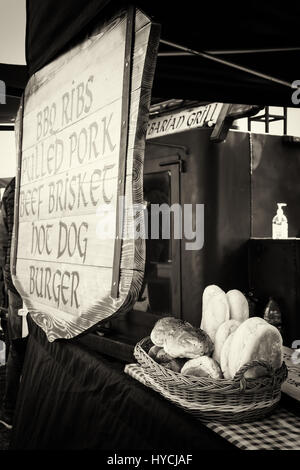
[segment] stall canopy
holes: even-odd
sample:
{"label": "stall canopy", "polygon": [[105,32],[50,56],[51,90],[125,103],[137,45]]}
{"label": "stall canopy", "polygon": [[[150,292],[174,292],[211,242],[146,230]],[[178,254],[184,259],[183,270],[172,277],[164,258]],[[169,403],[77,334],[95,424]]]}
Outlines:
{"label": "stall canopy", "polygon": [[[162,42],[160,47],[153,89],[153,96],[156,101],[177,98],[193,100],[267,105],[293,106],[291,83],[300,79],[300,38],[298,32],[298,23],[300,16],[300,4],[291,0],[280,2],[253,0],[246,3],[241,1],[221,2],[201,2],[187,1],[177,5],[173,0],[157,1],[137,0],[135,4],[162,26],[162,40],[184,47],[180,49]],[[82,39],[87,31],[112,10],[130,3],[125,1],[103,0],[45,0],[41,2],[37,0],[27,0],[27,24],[26,45],[27,71],[29,76],[59,55],[64,50]],[[8,78],[8,87],[14,88],[15,77],[22,77],[22,87],[26,82],[26,70],[19,66],[12,78]],[[206,57],[188,53],[184,48],[206,53]],[[0,78],[10,75],[3,64],[0,68]],[[7,105],[13,115],[16,103],[12,101]],[[9,115],[9,110],[5,111],[1,109],[1,120]],[[257,74],[247,72],[239,67],[249,69]],[[227,62],[233,63],[240,68],[230,66]]]}
{"label": "stall canopy", "polygon": [[15,117],[23,91],[28,79],[28,71],[26,66],[16,65],[9,65],[0,63],[0,80],[6,84],[6,104],[0,104],[0,123],[12,123]]}

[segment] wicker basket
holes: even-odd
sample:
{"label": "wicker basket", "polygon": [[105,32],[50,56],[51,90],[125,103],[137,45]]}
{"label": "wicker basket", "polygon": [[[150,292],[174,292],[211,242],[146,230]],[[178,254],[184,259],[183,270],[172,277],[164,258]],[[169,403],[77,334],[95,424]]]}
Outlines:
{"label": "wicker basket", "polygon": [[[269,364],[259,361],[254,361],[247,364],[238,371],[233,380],[205,378],[187,376],[174,372],[155,362],[147,353],[153,344],[148,336],[142,340],[135,346],[134,355],[138,362],[142,366],[147,385],[172,402],[203,421],[213,421],[233,423],[257,420],[272,412],[279,402],[281,395],[281,386],[287,377],[287,368],[284,362],[279,370],[274,371]],[[243,376],[247,370],[257,364],[266,368],[266,375],[256,379],[247,379]]]}

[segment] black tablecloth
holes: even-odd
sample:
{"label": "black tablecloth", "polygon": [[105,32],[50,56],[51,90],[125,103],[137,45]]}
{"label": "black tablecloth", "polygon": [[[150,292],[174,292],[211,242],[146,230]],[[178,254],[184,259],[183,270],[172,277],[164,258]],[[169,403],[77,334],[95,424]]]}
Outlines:
{"label": "black tablecloth", "polygon": [[11,449],[62,449],[137,450],[186,450],[233,450],[234,446],[210,430],[204,425],[130,377],[123,372],[124,364],[100,355],[75,341],[58,340],[50,344],[43,332],[31,319],[29,325],[30,334],[16,412],[11,444]]}

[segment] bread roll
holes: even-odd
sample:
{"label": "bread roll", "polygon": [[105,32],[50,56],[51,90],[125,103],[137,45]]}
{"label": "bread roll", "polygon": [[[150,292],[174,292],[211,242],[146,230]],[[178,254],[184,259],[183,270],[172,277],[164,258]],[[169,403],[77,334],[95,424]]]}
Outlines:
{"label": "bread roll", "polygon": [[148,355],[154,360],[156,360],[156,356],[157,354],[162,348],[155,345],[153,346],[152,346],[148,352]]}
{"label": "bread roll", "polygon": [[216,333],[214,347],[214,352],[213,357],[216,361],[220,363],[221,357],[221,352],[224,344],[229,335],[232,333],[239,327],[240,323],[239,321],[232,319],[226,321],[220,325]]}
{"label": "bread roll", "polygon": [[189,375],[199,377],[210,377],[214,379],[218,379],[222,378],[222,374],[221,370],[219,366],[215,360],[207,356],[201,356],[203,357],[198,357],[194,359],[188,360],[182,368],[180,372],[184,375]]}
{"label": "bread roll", "polygon": [[176,358],[178,359],[172,359],[172,360],[168,362],[163,364],[163,366],[175,372],[180,373],[181,370],[184,365],[187,361],[184,359],[180,359]]}
{"label": "bread roll", "polygon": [[[203,320],[203,312],[207,311],[206,310],[206,308],[210,299],[216,295],[224,292],[221,288],[216,285],[209,285],[204,289],[202,299],[202,322]],[[202,323],[201,321],[201,328],[204,329]]]}
{"label": "bread roll", "polygon": [[210,355],[213,351],[213,344],[206,332],[198,328],[195,328],[190,325],[184,325],[168,333],[165,340],[164,347],[165,351],[171,356],[175,358],[193,358],[204,355]]}
{"label": "bread roll", "polygon": [[163,348],[159,348],[161,349],[157,352],[155,360],[160,364],[163,364],[168,362],[172,360],[174,358],[167,354],[166,352]]}
{"label": "bread roll", "polygon": [[[229,355],[229,372],[232,379],[237,371],[245,364],[254,360],[261,360],[272,365],[275,370],[279,368],[282,364],[283,355],[282,348],[282,338],[277,328],[269,324],[261,318],[257,317],[253,317],[243,322],[235,332],[230,348]],[[266,374],[265,368],[261,367],[254,367],[246,372],[245,378],[254,378],[262,376]]]}
{"label": "bread roll", "polygon": [[214,343],[216,333],[220,325],[229,319],[229,306],[226,295],[223,291],[214,295],[209,299],[205,309],[202,314],[202,320],[201,324],[203,329],[204,329]]}
{"label": "bread roll", "polygon": [[248,319],[249,317],[249,305],[247,300],[245,296],[238,290],[234,289],[227,292],[227,294],[226,294],[230,309],[230,319],[234,319],[239,321],[242,322]]}
{"label": "bread roll", "polygon": [[230,334],[227,338],[222,348],[221,353],[220,361],[221,369],[225,379],[230,379],[232,378],[229,371],[229,353],[232,341],[235,334],[237,330],[236,330]]}
{"label": "bread roll", "polygon": [[163,347],[166,335],[168,333],[173,331],[180,326],[187,324],[187,322],[185,322],[179,319],[172,317],[164,317],[157,321],[152,330],[150,336],[151,340],[155,346]]}

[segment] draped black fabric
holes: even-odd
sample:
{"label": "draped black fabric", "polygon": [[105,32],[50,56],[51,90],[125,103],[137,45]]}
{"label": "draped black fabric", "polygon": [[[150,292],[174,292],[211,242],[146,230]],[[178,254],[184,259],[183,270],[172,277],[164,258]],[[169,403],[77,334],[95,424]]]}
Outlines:
{"label": "draped black fabric", "polygon": [[7,177],[5,178],[0,178],[0,188],[5,188],[11,180],[12,178]]}
{"label": "draped black fabric", "polygon": [[[300,15],[300,4],[291,0],[280,2],[253,0],[246,4],[237,0],[229,2],[196,2],[187,0],[182,4],[177,4],[170,0],[159,2],[144,0],[129,1],[103,0],[43,0],[27,0],[27,31],[26,52],[30,75],[52,60],[64,50],[83,38],[93,23],[101,21],[109,11],[133,3],[162,25],[162,38],[197,50],[220,51],[278,48],[300,48],[300,41],[298,31],[298,23]],[[293,106],[290,88],[198,57],[159,57],[154,81],[153,96],[161,99],[178,98],[239,103],[279,105]],[[219,55],[220,57],[289,82],[300,79],[299,50],[287,51],[277,52],[261,52],[250,54]],[[172,50],[162,45],[159,51]]]}
{"label": "draped black fabric", "polygon": [[30,320],[30,335],[16,413],[11,445],[12,449],[79,449],[122,450],[132,449],[147,450],[191,450],[230,449],[234,447],[211,431],[198,421],[134,380],[123,372],[124,364],[102,357],[83,347],[76,341],[60,340],[50,344],[41,329]]}
{"label": "draped black fabric", "polygon": [[2,198],[2,213],[3,221],[5,228],[7,232],[7,238],[5,242],[1,248],[5,254],[5,259],[3,269],[4,277],[6,286],[8,290],[12,291],[15,295],[21,299],[16,289],[12,280],[10,264],[11,262],[11,249],[13,232],[14,220],[14,211],[15,189],[15,178],[12,178],[8,185],[7,185]]}
{"label": "draped black fabric", "polygon": [[58,0],[27,0],[26,5],[27,12],[26,35],[26,59],[29,69],[30,75],[50,61],[60,53],[94,20],[111,0],[66,0],[62,1]]}
{"label": "draped black fabric", "polygon": [[[155,77],[152,92],[152,97],[161,97],[165,99],[179,98],[204,101],[232,103],[242,103],[256,105],[268,105],[293,107],[292,98],[292,89],[218,64],[196,57],[158,57]],[[280,65],[273,76],[282,77],[281,71],[286,69],[289,53],[263,54],[266,64],[276,62]],[[253,69],[269,72],[270,68],[257,66],[262,57],[256,54],[251,59],[247,58],[247,65],[253,63]],[[246,62],[246,56],[226,56],[225,59],[241,64]],[[300,72],[294,72],[290,71],[289,76],[292,82],[294,77],[300,76]]]}
{"label": "draped black fabric", "polygon": [[19,106],[20,98],[22,94],[28,80],[28,71],[26,66],[4,64],[0,64],[0,80],[4,82],[6,86],[6,104],[0,104],[0,123],[10,123],[15,117]]}
{"label": "draped black fabric", "polygon": [[[247,3],[247,8],[242,2],[235,0],[223,3],[186,1],[183,6],[178,6],[171,0],[160,2],[144,0],[132,1],[162,26],[162,38],[197,50],[220,51],[278,48],[284,50],[277,52],[260,52],[248,54],[224,54],[219,57],[273,76],[291,83],[300,79],[299,46],[298,23],[300,15],[300,4],[291,0],[280,2],[253,0]],[[112,11],[129,4],[127,0],[42,0],[27,0],[26,54],[28,67],[12,65],[0,64],[0,80],[4,80],[7,86],[7,105],[0,105],[0,123],[8,122],[15,117],[21,95],[29,76],[54,59],[64,51],[84,38],[86,33]],[[252,104],[293,106],[290,88],[198,57],[168,57],[158,56],[152,97],[162,100],[172,98]],[[161,45],[160,52],[175,50]],[[297,48],[289,51],[284,48]]]}

